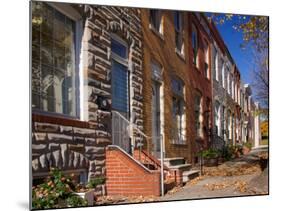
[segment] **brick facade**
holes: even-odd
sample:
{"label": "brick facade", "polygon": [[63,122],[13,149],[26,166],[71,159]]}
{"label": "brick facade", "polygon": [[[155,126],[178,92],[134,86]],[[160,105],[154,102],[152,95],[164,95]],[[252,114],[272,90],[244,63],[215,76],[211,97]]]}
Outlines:
{"label": "brick facade", "polygon": [[[161,65],[163,73],[162,74],[163,80],[161,83],[163,90],[163,103],[162,112],[164,117],[161,123],[162,134],[164,134],[164,138],[166,157],[175,157],[180,156],[186,158],[189,162],[193,162],[200,145],[207,147],[209,138],[207,129],[212,127],[212,122],[207,123],[204,119],[202,125],[203,136],[199,138],[196,137],[194,114],[194,94],[196,90],[202,93],[202,105],[203,107],[201,115],[205,114],[210,109],[206,107],[206,101],[207,97],[211,101],[212,97],[211,92],[211,80],[206,78],[203,73],[203,55],[202,44],[199,44],[199,68],[195,68],[192,63],[191,46],[191,22],[193,22],[198,28],[200,38],[199,43],[201,43],[203,37],[209,44],[209,38],[197,19],[192,13],[186,12],[182,12],[183,20],[183,32],[184,36],[183,40],[184,46],[184,50],[183,55],[176,51],[175,39],[174,20],[173,11],[161,10],[162,18],[163,36],[151,28],[149,21],[149,10],[142,9],[142,23],[144,42],[144,109],[145,117],[144,125],[146,134],[152,135],[152,123],[151,114],[152,104],[151,100],[152,96],[151,82],[152,83],[151,63],[156,62]],[[186,118],[185,122],[186,138],[185,143],[181,144],[172,144],[171,129],[173,125],[172,118],[172,96],[173,96],[171,80],[176,77],[183,81],[185,90],[185,108]]]}
{"label": "brick facade", "polygon": [[160,196],[160,172],[158,171],[149,170],[146,168],[132,157],[127,154],[119,148],[113,146],[109,146],[106,151],[106,157],[107,179],[106,183],[107,189],[107,194],[110,195],[139,196],[137,195],[150,196]]}

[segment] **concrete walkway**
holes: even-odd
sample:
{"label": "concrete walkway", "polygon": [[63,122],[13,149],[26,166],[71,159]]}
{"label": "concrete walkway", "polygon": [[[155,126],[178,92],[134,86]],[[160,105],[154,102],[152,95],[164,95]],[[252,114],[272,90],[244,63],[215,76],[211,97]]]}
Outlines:
{"label": "concrete walkway", "polygon": [[232,161],[227,162],[217,167],[205,168],[206,174],[208,176],[204,176],[197,181],[195,180],[188,183],[183,187],[177,189],[171,193],[166,194],[165,196],[160,198],[160,201],[180,200],[187,199],[211,198],[218,197],[225,197],[238,196],[253,195],[268,194],[268,168],[263,169],[260,164],[260,159],[259,157],[260,153],[268,153],[266,148],[261,149],[257,149],[248,154]]}
{"label": "concrete walkway", "polygon": [[[227,177],[219,177],[221,176],[213,177],[207,177],[200,181],[196,184],[188,184],[184,186],[181,190],[172,194],[168,194],[163,197],[161,197],[161,201],[177,200],[190,199],[208,198],[221,197],[225,197],[236,196],[249,195],[254,194],[247,191],[246,186],[250,181],[258,175],[256,174],[251,175],[247,175]],[[245,190],[242,189],[245,188]]]}

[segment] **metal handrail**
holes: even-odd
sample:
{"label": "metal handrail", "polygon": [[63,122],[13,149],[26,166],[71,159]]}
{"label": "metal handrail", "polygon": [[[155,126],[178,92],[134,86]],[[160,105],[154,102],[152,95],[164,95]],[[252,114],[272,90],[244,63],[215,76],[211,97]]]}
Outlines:
{"label": "metal handrail", "polygon": [[[160,170],[161,176],[161,194],[163,197],[164,193],[164,159],[163,142],[163,137],[162,133],[160,136],[148,136],[143,132],[133,123],[132,123],[123,116],[123,115],[116,111],[112,111],[110,112],[114,113],[124,121],[128,124],[128,127],[132,127],[132,129],[139,133],[141,135],[146,138],[147,146],[148,149],[149,145],[147,141],[149,139],[155,138],[160,138],[160,142],[161,164],[161,172]],[[141,150],[141,145],[138,147],[140,151],[139,153],[139,157],[140,156]],[[119,130],[118,133],[120,133]],[[133,133],[132,135],[134,136]]]}

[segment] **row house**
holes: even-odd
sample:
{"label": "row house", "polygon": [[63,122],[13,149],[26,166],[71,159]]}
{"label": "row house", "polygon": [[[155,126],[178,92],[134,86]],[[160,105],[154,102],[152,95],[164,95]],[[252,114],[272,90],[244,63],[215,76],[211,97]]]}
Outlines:
{"label": "row house", "polygon": [[[126,134],[120,137],[122,130],[113,126],[116,125],[122,127],[119,116],[113,119],[112,111],[118,112],[127,121],[142,126],[143,116],[143,95],[142,91],[143,83],[143,63],[141,14],[139,9],[104,6],[95,6],[74,4],[37,2],[31,2],[32,17],[32,60],[31,64],[32,68],[32,159],[32,171],[33,185],[40,183],[48,174],[51,167],[56,167],[68,174],[73,172],[78,182],[85,183],[94,177],[106,176],[106,147],[116,139],[115,143],[122,140],[121,146],[126,149],[129,144]],[[104,184],[96,188],[96,194],[105,194],[106,190]]]}
{"label": "row house", "polygon": [[56,167],[62,170],[65,174],[74,173],[78,182],[85,183],[95,177],[106,176],[106,184],[96,187],[97,195],[105,194],[140,195],[160,195],[160,154],[162,148],[165,161],[165,179],[174,178],[176,183],[186,182],[190,176],[199,172],[190,170],[191,166],[198,161],[198,152],[214,145],[241,143],[257,136],[258,132],[251,128],[256,125],[254,116],[248,116],[255,107],[250,97],[251,93],[248,87],[241,87],[240,73],[214,24],[209,22],[203,13],[152,9],[146,9],[44,2],[32,1],[31,5],[32,15],[32,39],[31,43],[32,55],[31,67],[32,101],[32,156],[32,171],[33,185],[40,183],[49,173],[50,167]]}
{"label": "row house", "polygon": [[[253,136],[255,128],[258,135],[259,131],[259,124],[253,124],[253,113],[258,109],[256,106],[252,106],[253,102],[252,97],[252,92],[249,84],[244,85],[241,79],[240,73],[223,40],[215,26],[214,23],[210,22],[210,26],[213,40],[212,45],[212,81],[213,79],[212,88],[212,94],[214,127],[212,133],[212,146],[216,148],[221,148],[226,145],[240,145],[247,142],[253,143]],[[256,116],[258,123],[260,117]]]}
{"label": "row house", "polygon": [[212,126],[211,117],[211,77],[210,42],[208,33],[201,23],[208,24],[207,20],[203,15],[186,12],[165,10],[153,10],[141,9],[144,47],[144,132],[153,138],[148,144],[154,155],[159,158],[160,146],[159,136],[163,135],[165,157],[169,158],[176,157],[183,157],[190,162],[194,162],[201,147],[207,147],[209,141],[209,130]]}

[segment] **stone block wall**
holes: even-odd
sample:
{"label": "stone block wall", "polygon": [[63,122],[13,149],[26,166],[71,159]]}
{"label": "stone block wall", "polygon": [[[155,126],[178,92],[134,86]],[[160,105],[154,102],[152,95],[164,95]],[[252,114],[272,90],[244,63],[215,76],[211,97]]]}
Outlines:
{"label": "stone block wall", "polygon": [[85,21],[85,33],[83,41],[84,50],[84,54],[86,61],[84,64],[84,71],[86,72],[87,78],[84,85],[86,87],[87,91],[86,105],[88,105],[88,116],[85,118],[90,122],[97,122],[99,127],[101,127],[107,131],[111,131],[111,46],[111,34],[114,33],[124,40],[128,45],[129,50],[128,61],[129,81],[130,111],[131,121],[143,129],[143,113],[142,109],[143,103],[142,88],[143,90],[142,63],[142,41],[140,13],[140,9],[106,6],[85,6],[85,11],[87,11],[88,15]]}
{"label": "stone block wall", "polygon": [[[84,105],[81,109],[80,116],[76,118],[59,115],[52,113],[32,111],[32,172],[34,178],[46,175],[49,171],[49,167],[57,167],[62,170],[70,172],[79,169],[85,170],[88,174],[88,179],[99,176],[105,176],[105,147],[111,143],[111,105],[112,101],[111,96],[111,33],[115,33],[128,43],[129,50],[128,69],[130,78],[129,81],[130,111],[131,121],[135,123],[141,129],[143,129],[143,97],[142,92],[143,88],[142,55],[142,41],[140,11],[139,9],[120,7],[85,5],[75,5],[67,4],[80,13],[82,18],[81,29],[77,34],[82,34],[81,43],[81,56],[79,64],[81,66],[79,76],[83,78],[82,83],[83,90],[79,90],[80,94],[79,101],[80,105]],[[59,7],[63,7],[62,3]]]}
{"label": "stone block wall", "polygon": [[[33,178],[39,178],[46,177],[51,167],[56,167],[61,170],[66,172],[85,171],[88,175],[88,179],[105,175],[105,148],[110,142],[105,133],[100,133],[99,131],[91,129],[88,123],[75,120],[68,120],[61,118],[33,114],[32,131],[32,170]],[[96,194],[104,194],[104,186],[98,186]]]}

